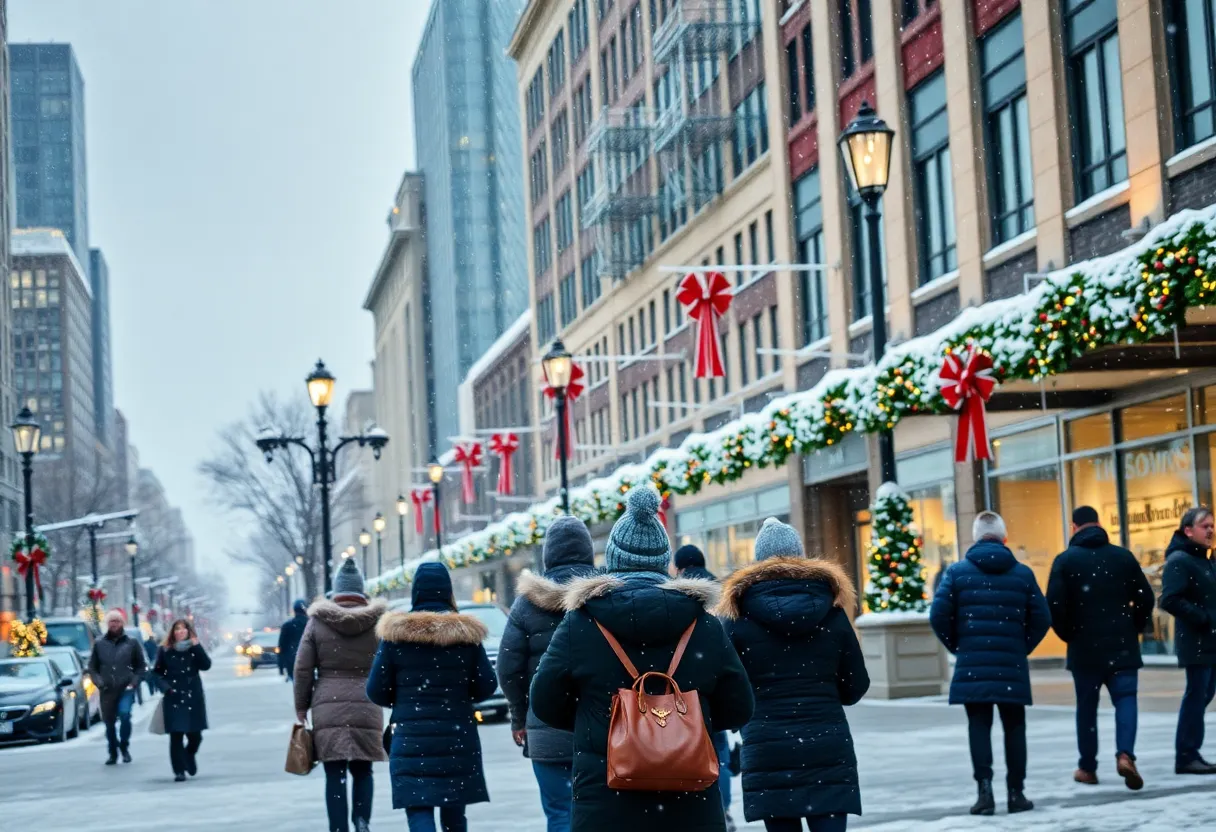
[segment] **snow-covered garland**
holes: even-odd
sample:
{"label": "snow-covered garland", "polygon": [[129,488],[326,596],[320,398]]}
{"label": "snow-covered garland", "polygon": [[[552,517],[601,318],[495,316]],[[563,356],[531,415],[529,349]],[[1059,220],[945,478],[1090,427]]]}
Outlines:
{"label": "snow-covered garland", "polygon": [[[1175,326],[1184,326],[1186,309],[1207,304],[1216,296],[1216,205],[1200,211],[1183,211],[1157,226],[1140,242],[1114,254],[1058,270],[1026,294],[963,310],[954,321],[931,334],[892,347],[878,365],[829,371],[813,388],[775,400],[759,413],[747,414],[713,432],[689,436],[678,449],[659,449],[643,464],[628,465],[571,492],[571,512],[590,524],[614,520],[624,511],[623,496],[633,486],[650,480],[663,496],[695,494],[707,485],[738,481],[750,468],[783,466],[792,455],[812,453],[840,442],[850,432],[869,433],[892,427],[907,415],[948,414],[936,381],[945,354],[969,344],[989,352],[995,363],[994,375],[999,381],[1034,380],[1066,371],[1074,360],[1099,347],[1144,342],[1169,335]],[[559,510],[556,498],[515,513],[416,561],[440,559],[456,568],[498,558],[539,542]],[[406,587],[414,565],[408,564],[370,583],[372,593]]]}

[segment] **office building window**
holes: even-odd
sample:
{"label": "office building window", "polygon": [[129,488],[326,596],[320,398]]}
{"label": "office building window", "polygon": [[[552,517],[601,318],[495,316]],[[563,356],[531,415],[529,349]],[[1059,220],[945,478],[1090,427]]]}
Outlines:
{"label": "office building window", "polygon": [[[805,264],[820,264],[825,263],[823,222],[819,172],[816,167],[800,178],[794,185],[795,215],[795,230],[798,262]],[[818,271],[799,272],[803,334],[803,345],[822,339],[828,335],[828,314],[824,272]]]}
{"label": "office building window", "polygon": [[[865,208],[859,197],[854,191],[849,194],[850,206],[850,233],[853,258],[853,311],[852,318],[855,322],[871,315],[870,273],[871,269],[870,245],[865,216]],[[886,286],[886,277],[883,262],[885,258],[884,232],[880,221],[879,226],[879,267],[882,272],[882,286]],[[879,208],[881,214],[881,202]]]}
{"label": "office building window", "polygon": [[730,19],[738,25],[734,29],[734,40],[730,53],[732,57],[751,41],[760,30],[761,22],[761,0],[727,0],[727,8]]}
{"label": "office building window", "polygon": [[901,23],[904,28],[913,22],[921,15],[936,5],[936,0],[900,0],[901,14]]}
{"label": "office building window", "polygon": [[555,337],[554,306],[553,298],[550,293],[537,301],[537,328],[538,338],[541,344],[548,344]]}
{"label": "office building window", "polygon": [[628,415],[629,410],[628,406],[629,398],[628,393],[621,397],[620,410],[620,429],[622,441],[628,442],[630,438]]}
{"label": "office building window", "polygon": [[984,36],[980,42],[985,138],[988,155],[993,241],[1000,244],[1034,227],[1033,206],[1033,174],[1031,164],[1028,108],[1021,13],[1017,11]]}
{"label": "office building window", "polygon": [[547,192],[547,176],[546,149],[545,142],[542,141],[535,152],[531,155],[529,165],[531,199],[534,207],[538,204]]}
{"label": "office building window", "polygon": [[588,87],[589,79],[585,78],[583,82],[575,89],[573,97],[574,121],[574,140],[576,146],[581,146],[585,140],[592,121],[592,108],[591,95]]}
{"label": "office building window", "polygon": [[776,262],[775,253],[775,242],[773,218],[772,210],[770,209],[764,214],[767,263],[771,264]]}
{"label": "office building window", "polygon": [[636,388],[631,391],[630,398],[632,417],[632,428],[633,436],[638,437],[642,436],[641,431],[639,400],[639,390]]}
{"label": "office building window", "polygon": [[656,301],[652,299],[649,303],[649,327],[650,343],[653,344],[657,343]]}
{"label": "office building window", "polygon": [[746,387],[749,383],[749,379],[748,362],[746,357],[749,346],[748,337],[748,322],[744,321],[739,324],[738,331],[738,338],[740,357],[740,376],[741,386]]}
{"label": "office building window", "polygon": [[1073,134],[1073,163],[1077,200],[1083,200],[1127,178],[1126,143],[1121,84],[1116,0],[1064,0],[1065,39]]}
{"label": "office building window", "polygon": [[672,322],[671,317],[671,297],[670,290],[666,289],[663,292],[663,318],[664,322],[663,331],[665,337],[670,334]]}
{"label": "office building window", "polygon": [[[762,378],[765,374],[765,356],[761,351],[764,346],[762,328],[762,315],[758,313],[752,317],[751,326],[755,348],[753,351],[755,363],[755,371],[757,379]],[[775,367],[777,358],[775,355],[771,360]]]}
{"label": "office building window", "polygon": [[[779,338],[779,330],[778,307],[775,305],[769,307],[768,311],[769,323],[769,336],[771,349],[775,351],[780,349]],[[780,363],[778,354],[772,356],[771,366],[773,373],[777,371]]]}
{"label": "office building window", "polygon": [[841,70],[842,80],[850,77],[873,57],[872,18],[870,0],[838,0],[841,44]]}
{"label": "office building window", "polygon": [[583,307],[587,308],[597,301],[601,293],[601,285],[597,267],[595,252],[584,257],[580,265],[580,277]]}
{"label": "office building window", "polygon": [[805,86],[804,96],[805,106],[805,112],[809,113],[815,110],[815,96],[813,72],[813,53],[810,24],[802,29],[800,36],[802,47],[803,79]]}
{"label": "office building window", "polygon": [[[679,387],[678,390],[678,401],[683,405],[686,405],[688,401],[687,388],[687,373],[686,364],[682,363],[677,366]],[[680,415],[682,419],[688,415],[688,408],[685,406],[680,407]]]}
{"label": "office building window", "polygon": [[574,272],[570,272],[561,279],[559,290],[560,294],[560,320],[563,328],[572,323],[577,316],[578,312],[575,278]]}
{"label": "office building window", "polygon": [[573,215],[570,192],[566,190],[557,201],[555,207],[557,231],[557,245],[559,253],[564,251],[574,244],[574,232]]}
{"label": "office building window", "polygon": [[538,69],[529,85],[526,97],[526,110],[527,126],[529,134],[535,131],[538,126],[543,122],[545,111],[544,102],[543,71]]}
{"label": "office building window", "polygon": [[564,32],[559,30],[551,45],[547,57],[547,67],[549,78],[549,92],[551,97],[556,96],[565,82],[566,72],[566,66]]}
{"label": "office building window", "polygon": [[1174,69],[1173,78],[1178,107],[1178,147],[1185,148],[1216,135],[1216,4],[1208,0],[1169,0],[1171,16],[1166,32],[1172,35]]}
{"label": "office building window", "polygon": [[579,212],[581,217],[586,211],[587,205],[593,197],[595,189],[595,184],[594,165],[588,164],[579,174],[576,181],[576,188]]}
{"label": "office building window", "polygon": [[643,383],[641,387],[642,397],[641,403],[642,419],[642,432],[640,435],[648,435],[651,431],[651,414],[652,410],[657,411],[657,408],[652,408],[651,405],[649,384]]}
{"label": "office building window", "polygon": [[787,104],[789,121],[791,125],[800,120],[802,114],[800,90],[800,76],[798,54],[798,40],[792,40],[785,46],[786,60],[788,97]]}
{"label": "office building window", "polygon": [[567,111],[563,109],[553,122],[551,129],[551,138],[553,170],[555,175],[566,167],[569,157],[568,118]]}
{"label": "office building window", "polygon": [[916,193],[917,236],[921,284],[956,269],[957,261],[949,138],[947,119],[944,71],[938,70],[909,93],[914,185]]}
{"label": "office building window", "polygon": [[568,25],[570,32],[570,56],[572,64],[579,59],[589,44],[587,0],[576,0],[568,15]]}
{"label": "office building window", "polygon": [[534,237],[533,241],[534,251],[534,262],[535,274],[540,275],[547,271],[551,263],[551,248],[552,240],[550,220],[547,216],[534,229]]}
{"label": "office building window", "polygon": [[726,334],[721,334],[719,337],[723,371],[724,375],[722,376],[723,394],[730,393],[730,368],[728,342]]}
{"label": "office building window", "polygon": [[738,176],[768,150],[769,143],[765,94],[765,84],[762,82],[737,105],[734,111],[734,134],[732,156],[734,176]]}

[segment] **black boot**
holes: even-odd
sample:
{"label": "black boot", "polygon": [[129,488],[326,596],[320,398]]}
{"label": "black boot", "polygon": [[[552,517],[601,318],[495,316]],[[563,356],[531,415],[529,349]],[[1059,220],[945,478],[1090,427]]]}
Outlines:
{"label": "black boot", "polygon": [[1009,814],[1013,814],[1032,810],[1034,806],[1033,802],[1026,798],[1021,787],[1010,787],[1008,791],[1007,806]]}
{"label": "black boot", "polygon": [[194,753],[188,753],[186,761],[186,772],[191,776],[196,776],[198,771],[197,766],[196,757]]}
{"label": "black boot", "polygon": [[970,814],[990,816],[994,814],[995,810],[995,800],[991,778],[978,781],[978,795],[977,802],[970,808]]}
{"label": "black boot", "polygon": [[1206,761],[1200,756],[1196,756],[1195,759],[1185,762],[1176,762],[1175,772],[1178,774],[1211,775],[1216,774],[1216,766]]}
{"label": "black boot", "polygon": [[355,832],[370,832],[370,826],[368,820],[361,818],[356,818],[354,822],[355,826]]}
{"label": "black boot", "polygon": [[111,750],[107,759],[104,765],[111,766],[116,765],[118,760],[118,756],[117,751]]}
{"label": "black boot", "polygon": [[124,763],[132,763],[132,758],[127,747],[122,747],[120,750],[122,759]]}

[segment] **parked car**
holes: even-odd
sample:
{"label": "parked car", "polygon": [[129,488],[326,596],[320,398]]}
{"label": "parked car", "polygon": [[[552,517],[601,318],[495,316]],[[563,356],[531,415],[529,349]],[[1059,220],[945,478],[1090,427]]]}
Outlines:
{"label": "parked car", "polygon": [[[483,643],[491,663],[497,674],[497,660],[501,639],[508,621],[508,612],[496,604],[465,601],[458,601],[457,606],[460,613],[475,617],[485,625],[489,632]],[[476,704],[475,711],[478,721],[484,721],[492,719],[505,719],[509,712],[508,702],[499,686],[489,698]],[[396,611],[409,611],[411,603],[407,598],[390,603],[389,609]]]}
{"label": "parked car", "polygon": [[71,647],[75,649],[83,664],[87,666],[97,634],[92,626],[81,618],[71,617],[50,617],[42,620],[47,630],[47,646],[56,646]]}
{"label": "parked car", "polygon": [[249,659],[249,666],[251,670],[255,670],[259,667],[265,665],[277,666],[279,649],[278,645],[279,631],[275,630],[268,632],[258,632],[253,635],[246,647],[245,652]]}
{"label": "parked car", "polygon": [[100,693],[91,676],[86,670],[74,648],[57,646],[45,646],[42,654],[53,661],[64,675],[72,678],[75,684],[73,691],[78,701],[85,704],[79,710],[79,727],[84,730],[88,730],[90,726],[101,720],[100,703]]}
{"label": "parked car", "polygon": [[61,742],[77,734],[79,704],[75,696],[70,695],[74,687],[72,678],[63,674],[53,660],[45,657],[31,658],[13,658],[0,661],[0,741],[31,740]]}

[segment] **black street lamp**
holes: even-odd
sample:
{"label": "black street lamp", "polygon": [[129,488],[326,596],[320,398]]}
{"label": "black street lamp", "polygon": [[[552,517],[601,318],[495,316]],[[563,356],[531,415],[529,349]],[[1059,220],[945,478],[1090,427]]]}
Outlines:
{"label": "black street lamp", "polygon": [[[11,426],[16,452],[22,457],[22,466],[24,489],[25,527],[25,544],[26,554],[32,557],[35,544],[32,492],[32,470],[33,458],[39,449],[41,432],[40,425],[28,407],[23,407],[16,420]],[[32,561],[27,566],[25,577],[26,603],[27,622],[36,619],[37,611],[35,601],[35,566]]]}
{"label": "black street lamp", "polygon": [[[868,103],[863,101],[857,115],[846,128],[839,139],[839,145],[850,180],[864,203],[869,255],[869,272],[873,353],[876,365],[885,354],[887,338],[882,258],[880,248],[881,198],[889,183],[891,150],[894,132],[876,113]],[[879,432],[879,456],[882,482],[895,482],[896,476],[893,436],[889,427]]]}
{"label": "black street lamp", "polygon": [[285,610],[284,615],[291,615],[287,584],[283,575],[278,575],[276,578],[276,582],[282,591],[282,602],[284,610]]}
{"label": "black street lamp", "polygon": [[554,340],[548,352],[542,360],[544,373],[550,387],[554,390],[556,409],[561,504],[564,513],[570,514],[567,471],[568,443],[566,414],[567,402],[567,389],[573,373],[573,362],[571,354],[567,351],[560,338]]}
{"label": "black street lamp", "polygon": [[442,548],[441,517],[441,484],[444,477],[444,467],[433,457],[428,467],[428,475],[432,484],[434,519],[434,527],[437,551]]}
{"label": "black street lamp", "polygon": [[91,583],[90,600],[93,608],[95,621],[101,623],[100,606],[100,581],[98,564],[97,541],[97,533],[103,524],[90,524],[87,528],[90,544]]}
{"label": "black street lamp", "polygon": [[377,512],[373,520],[373,529],[376,535],[377,553],[377,578],[383,573],[383,533],[386,527],[386,521],[382,513]]}
{"label": "black street lamp", "polygon": [[408,502],[404,495],[399,495],[396,501],[396,505],[399,521],[399,552],[400,566],[404,574],[405,562],[405,517],[408,512]]}
{"label": "black street lamp", "polygon": [[125,550],[129,556],[130,564],[132,592],[132,622],[134,627],[139,628],[139,607],[136,560],[139,548],[138,543],[133,534],[125,544]]}
{"label": "black street lamp", "polygon": [[377,461],[390,438],[381,428],[374,427],[358,435],[341,437],[331,451],[328,447],[328,423],[325,415],[333,399],[335,380],[319,359],[316,366],[306,379],[310,399],[317,412],[317,446],[315,450],[300,437],[277,434],[273,428],[264,429],[256,440],[256,444],[269,462],[273,460],[273,451],[295,445],[305,449],[309,453],[312,463],[313,481],[321,490],[323,573],[324,589],[327,594],[332,591],[332,539],[330,501],[330,486],[334,482],[338,451],[352,443],[357,443],[360,447],[369,446]]}
{"label": "black street lamp", "polygon": [[371,535],[365,527],[361,531],[358,538],[362,551],[362,569],[365,576],[368,575],[368,551],[371,541]]}

